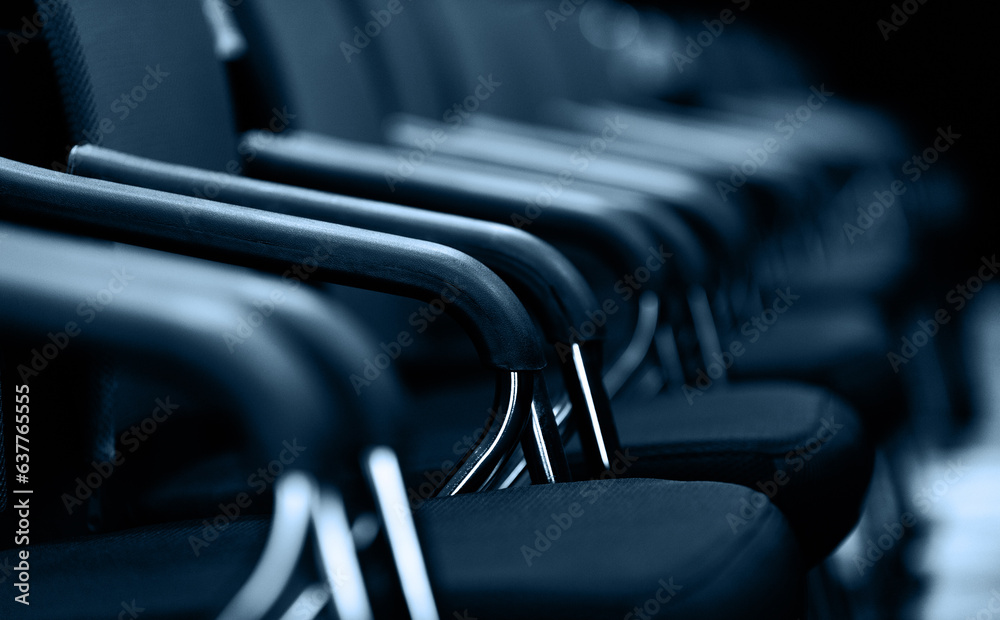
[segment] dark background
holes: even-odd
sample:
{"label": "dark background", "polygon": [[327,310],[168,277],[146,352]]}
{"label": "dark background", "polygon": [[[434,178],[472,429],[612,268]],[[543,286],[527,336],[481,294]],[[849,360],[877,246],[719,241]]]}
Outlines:
{"label": "dark background", "polygon": [[[886,41],[877,24],[880,18],[890,22],[894,4],[901,5],[901,0],[845,0],[834,2],[793,2],[769,0],[751,0],[750,6],[739,17],[740,23],[746,23],[789,43],[788,47],[811,66],[816,83],[822,82],[853,99],[877,104],[905,121],[916,144],[930,143],[938,127],[952,126],[963,138],[946,159],[964,178],[969,188],[974,227],[968,230],[970,253],[995,251],[997,225],[994,213],[996,165],[997,44],[1000,40],[994,4],[926,0],[898,31],[891,32]],[[649,1],[640,4],[710,17],[731,6],[731,2]]]}

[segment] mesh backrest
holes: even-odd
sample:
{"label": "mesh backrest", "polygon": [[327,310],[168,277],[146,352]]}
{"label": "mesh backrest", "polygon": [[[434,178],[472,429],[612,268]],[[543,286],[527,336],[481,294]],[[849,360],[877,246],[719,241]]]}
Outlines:
{"label": "mesh backrest", "polygon": [[221,170],[236,154],[235,127],[224,66],[215,58],[213,33],[208,27],[201,0],[73,0],[60,0],[46,31],[70,127],[76,140],[159,160]]}
{"label": "mesh backrest", "polygon": [[[386,28],[387,34],[378,41],[376,52],[383,55],[387,73],[395,80],[405,80],[409,87],[400,94],[400,110],[437,119],[449,108],[475,93],[482,77],[501,85],[489,98],[471,106],[486,113],[529,120],[535,118],[540,106],[555,98],[589,99],[604,86],[604,58],[583,38],[577,19],[563,18],[567,25],[546,18],[553,6],[543,0],[437,0],[433,2],[403,4],[403,9]],[[364,6],[366,19],[385,5],[378,0],[339,0]],[[412,95],[429,87],[437,88],[435,107],[430,107]]]}
{"label": "mesh backrest", "polygon": [[[235,8],[239,24],[249,42],[249,60],[253,72],[257,74],[257,86],[263,89],[271,105],[286,106],[296,117],[292,126],[349,140],[380,141],[384,101],[392,97],[388,80],[377,64],[378,59],[371,49],[378,42],[364,33],[364,20],[360,21],[340,3],[329,0],[243,0]],[[354,31],[355,26],[361,27],[361,35]]]}

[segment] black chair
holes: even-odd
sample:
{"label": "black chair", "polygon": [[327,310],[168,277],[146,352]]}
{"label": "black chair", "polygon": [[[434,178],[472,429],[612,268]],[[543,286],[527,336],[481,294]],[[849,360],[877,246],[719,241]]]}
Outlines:
{"label": "black chair", "polygon": [[[640,448],[647,464],[644,473],[658,477],[689,480],[711,479],[760,488],[781,469],[773,462],[808,442],[830,416],[845,427],[823,451],[822,457],[809,461],[809,473],[774,497],[792,521],[812,562],[822,559],[855,523],[870,473],[872,453],[849,408],[821,391],[792,385],[772,385],[748,391],[744,403],[740,391],[709,398],[705,405],[691,409],[669,396],[620,413],[633,419],[630,447]],[[567,337],[593,304],[568,265],[544,271],[537,265],[562,262],[550,250],[521,233],[474,222],[235,178],[222,179],[191,169],[131,157],[99,147],[87,146],[75,149],[71,161],[72,171],[183,193],[212,185],[214,196],[225,201],[321,219],[332,220],[443,241],[474,254],[505,276],[510,284],[525,294],[545,326],[547,338],[568,348],[583,345],[578,353],[560,356],[579,428],[584,434],[585,473],[596,475],[609,468],[620,469],[626,463],[614,463],[618,449],[613,422],[600,386],[590,377],[601,376],[595,358],[586,349],[596,343],[577,343]],[[136,120],[106,137],[108,145],[122,139],[120,148],[129,149],[143,131]],[[175,51],[175,62],[205,62],[187,49]],[[222,104],[212,107],[213,124],[222,124],[229,118]],[[190,135],[174,132],[177,141],[198,140],[208,134],[194,129]],[[458,393],[448,405],[455,410],[468,406]],[[200,115],[191,117],[191,122],[205,121],[210,109],[202,105]],[[194,93],[177,86],[174,97],[194,97]],[[674,424],[686,424],[689,430],[686,435],[674,434]],[[451,443],[462,432],[454,427],[445,432]],[[813,506],[816,496],[829,498],[819,511]],[[199,150],[204,154],[218,146],[205,141]],[[758,432],[766,424],[772,425],[773,434]],[[95,89],[100,82],[94,69],[90,70]],[[742,415],[745,408],[753,408],[755,416]],[[159,114],[145,122],[163,122]],[[816,483],[811,489],[803,483],[808,479]]]}

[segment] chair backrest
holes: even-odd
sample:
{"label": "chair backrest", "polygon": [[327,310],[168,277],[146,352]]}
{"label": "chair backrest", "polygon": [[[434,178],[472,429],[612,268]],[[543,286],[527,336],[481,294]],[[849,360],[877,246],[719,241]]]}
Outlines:
{"label": "chair backrest", "polygon": [[46,4],[55,6],[45,31],[71,131],[76,141],[97,144],[135,155],[222,171],[236,154],[236,130],[225,67],[215,56],[215,32],[209,27],[202,0],[136,0],[122,3],[114,0],[49,0]]}
{"label": "chair backrest", "polygon": [[[378,52],[384,54],[389,76],[417,76],[413,80],[425,83],[435,82],[439,90],[436,109],[416,108],[408,97],[400,100],[402,112],[439,118],[443,111],[473,93],[479,77],[492,75],[502,86],[495,95],[482,102],[481,109],[490,114],[528,120],[537,119],[540,107],[555,98],[582,100],[609,96],[608,65],[613,53],[590,44],[581,31],[581,7],[568,17],[543,0],[439,0],[435,2],[408,4],[389,27],[393,30],[380,41]],[[380,0],[350,0],[371,12],[381,9]]]}
{"label": "chair backrest", "polygon": [[44,23],[45,16],[37,10],[31,0],[6,0],[0,7],[0,116],[5,121],[0,124],[0,156],[47,167],[60,158],[65,159],[70,140],[61,121],[62,113],[59,94],[52,73],[48,50],[37,23]]}
{"label": "chair backrest", "polygon": [[246,57],[246,74],[253,75],[254,97],[263,99],[265,108],[286,106],[296,117],[294,126],[346,139],[375,142],[381,139],[381,121],[385,112],[384,105],[396,97],[392,80],[386,78],[378,56],[370,49],[379,45],[383,29],[392,29],[395,25],[382,26],[373,16],[359,17],[342,3],[329,0],[242,0],[233,6],[236,21],[250,43]]}
{"label": "chair backrest", "polygon": [[[250,42],[250,62],[274,100],[294,102],[304,129],[348,139],[381,140],[380,118],[362,114],[360,108],[385,114],[400,112],[457,123],[468,111],[536,121],[544,105],[553,99],[566,98],[580,101],[611,97],[611,67],[621,52],[602,48],[588,39],[581,26],[583,7],[567,18],[542,0],[438,0],[434,2],[385,2],[381,0],[309,0],[293,3],[276,0],[242,0],[235,10]],[[597,20],[615,7],[593,0]],[[484,80],[499,85],[486,91],[480,86]]]}

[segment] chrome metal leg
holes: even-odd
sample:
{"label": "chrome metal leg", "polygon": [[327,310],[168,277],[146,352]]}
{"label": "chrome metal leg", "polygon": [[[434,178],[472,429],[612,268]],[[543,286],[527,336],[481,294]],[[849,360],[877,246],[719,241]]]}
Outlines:
{"label": "chrome metal leg", "polygon": [[601,354],[599,343],[590,342],[582,344],[576,343],[571,346],[571,359],[563,360],[566,367],[564,374],[573,408],[576,429],[580,437],[584,457],[589,475],[595,476],[611,468],[612,460],[620,449],[620,445],[608,395],[600,382],[600,362]]}
{"label": "chrome metal leg", "polygon": [[339,620],[371,620],[373,616],[355,546],[350,524],[341,495],[331,488],[316,488],[312,512],[312,519],[321,571]]}
{"label": "chrome metal leg", "polygon": [[496,395],[493,411],[497,414],[487,424],[485,430],[476,443],[443,482],[437,494],[442,495],[452,495],[484,489],[495,483],[502,468],[514,450],[530,416],[534,380],[532,372],[512,372],[498,373]]}
{"label": "chrome metal leg", "polygon": [[291,471],[275,483],[275,512],[265,548],[252,574],[218,617],[219,620],[256,620],[264,617],[278,600],[285,589],[295,570],[308,536],[311,512],[317,492],[314,480],[305,474]]}
{"label": "chrome metal leg", "polygon": [[369,449],[364,458],[365,469],[386,533],[411,620],[439,620],[430,580],[410,508],[398,459],[392,449],[382,446]]}
{"label": "chrome metal leg", "polygon": [[529,425],[522,437],[522,454],[526,459],[527,468],[533,482],[537,484],[564,482],[571,480],[569,468],[563,448],[562,438],[550,403],[542,372],[537,372],[535,378]]}

